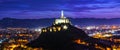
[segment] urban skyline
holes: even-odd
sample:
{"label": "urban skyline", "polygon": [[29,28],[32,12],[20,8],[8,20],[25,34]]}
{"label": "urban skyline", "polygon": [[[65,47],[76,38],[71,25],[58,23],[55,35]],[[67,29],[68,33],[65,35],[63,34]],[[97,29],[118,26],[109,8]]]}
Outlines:
{"label": "urban skyline", "polygon": [[120,8],[120,1],[118,0],[0,0],[0,50],[120,50]]}
{"label": "urban skyline", "polygon": [[[86,26],[82,27],[82,26],[72,24],[71,20],[70,20],[64,16],[64,12],[62,11],[61,10],[61,15],[60,17],[55,19],[51,25],[46,27],[29,28],[25,27],[26,28],[18,27],[8,27],[3,29],[2,27],[0,30],[0,50],[19,50],[17,49],[22,50],[80,50],[78,49],[85,50],[119,50],[120,48],[120,37],[119,39],[120,35],[120,26],[118,25],[98,25],[94,26],[96,25]],[[3,22],[7,22],[6,25],[9,23],[11,24],[7,26],[13,25],[14,24],[12,23],[17,24],[13,22],[14,20],[18,21],[20,19],[3,19],[2,23]],[[21,19],[25,21],[20,24],[22,26],[23,26],[22,24],[26,21],[23,19]],[[30,26],[31,24],[27,24],[27,26]],[[32,22],[32,24],[35,23],[33,22]],[[47,23],[49,22],[44,22]],[[28,20],[30,20],[29,18]],[[77,23],[79,23],[78,21]],[[33,26],[35,25],[33,25],[31,25]],[[10,21],[12,22],[9,22]]]}

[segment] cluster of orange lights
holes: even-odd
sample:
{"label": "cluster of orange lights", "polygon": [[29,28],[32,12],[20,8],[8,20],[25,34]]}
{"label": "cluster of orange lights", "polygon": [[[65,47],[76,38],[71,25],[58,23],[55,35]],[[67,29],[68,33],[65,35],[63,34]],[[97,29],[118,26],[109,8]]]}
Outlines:
{"label": "cluster of orange lights", "polygon": [[42,32],[56,32],[61,30],[63,28],[59,27],[54,27],[50,28],[46,28],[42,29]]}
{"label": "cluster of orange lights", "polygon": [[27,36],[32,37],[32,34],[19,34],[15,36],[21,36],[19,37],[23,36]]}

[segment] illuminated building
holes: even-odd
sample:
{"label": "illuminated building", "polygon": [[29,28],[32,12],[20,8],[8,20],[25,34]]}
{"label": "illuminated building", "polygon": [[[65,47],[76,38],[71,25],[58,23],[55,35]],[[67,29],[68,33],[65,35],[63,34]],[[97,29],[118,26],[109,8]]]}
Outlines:
{"label": "illuminated building", "polygon": [[61,11],[61,18],[60,19],[56,19],[54,23],[52,24],[54,25],[67,24],[71,24],[71,22],[69,21],[70,20],[65,17],[64,18],[64,13],[65,12]]}
{"label": "illuminated building", "polygon": [[61,11],[61,17],[59,19],[55,19],[55,21],[54,21],[52,26],[45,28],[42,29],[42,32],[57,32],[63,30],[67,30],[70,24],[71,25],[72,25],[70,21],[70,20],[65,17],[64,18],[64,13],[65,12]]}

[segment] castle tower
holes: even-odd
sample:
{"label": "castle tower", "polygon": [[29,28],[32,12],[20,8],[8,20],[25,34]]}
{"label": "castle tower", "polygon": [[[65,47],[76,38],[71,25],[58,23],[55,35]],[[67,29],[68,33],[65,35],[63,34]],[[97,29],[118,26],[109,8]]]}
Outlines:
{"label": "castle tower", "polygon": [[61,11],[61,16],[58,20],[57,18],[54,23],[53,24],[53,25],[57,25],[66,24],[71,24],[70,20],[65,17],[64,16],[64,11]]}
{"label": "castle tower", "polygon": [[61,19],[64,18],[65,18],[64,15],[64,11],[62,9],[61,14]]}

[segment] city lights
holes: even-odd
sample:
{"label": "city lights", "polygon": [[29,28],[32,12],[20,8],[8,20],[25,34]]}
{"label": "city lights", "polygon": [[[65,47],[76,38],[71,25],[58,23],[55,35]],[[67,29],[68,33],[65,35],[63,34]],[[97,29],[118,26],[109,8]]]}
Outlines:
{"label": "city lights", "polygon": [[[68,18],[64,17],[63,11],[61,11],[61,17],[56,19],[55,20],[51,26],[46,27],[34,28],[35,29],[31,28],[32,29],[28,28],[12,28],[0,29],[0,45],[1,43],[0,47],[1,47],[0,49],[5,50],[14,50],[18,49],[23,50],[46,50],[46,48],[42,47],[34,48],[35,46],[44,45],[48,47],[47,49],[49,49],[53,50],[51,48],[51,46],[54,44],[54,45],[58,45],[58,46],[62,44],[60,43],[64,43],[63,47],[66,43],[67,45],[70,44],[68,45],[74,44],[76,48],[77,47],[81,46],[86,49],[86,48],[90,47],[94,50],[94,49],[107,50],[119,50],[120,48],[120,44],[119,46],[120,41],[120,37],[119,39],[120,33],[119,35],[120,31],[120,26],[118,25],[92,25],[86,26],[72,25],[70,20]],[[50,48],[49,47],[48,45],[51,45]],[[54,47],[52,47],[52,48],[56,48]],[[59,46],[57,49],[59,48],[60,50]],[[34,47],[31,46],[33,45]]]}

